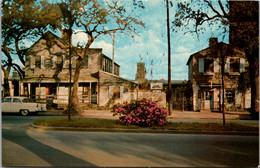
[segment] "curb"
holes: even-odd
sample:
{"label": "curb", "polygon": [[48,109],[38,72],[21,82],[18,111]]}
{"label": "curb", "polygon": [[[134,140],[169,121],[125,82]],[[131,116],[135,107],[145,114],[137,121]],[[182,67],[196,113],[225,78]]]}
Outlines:
{"label": "curb", "polygon": [[64,127],[53,127],[39,126],[32,124],[30,124],[30,127],[37,129],[49,130],[58,131],[75,131],[94,132],[109,132],[136,133],[156,133],[175,134],[197,134],[216,135],[235,135],[254,136],[259,136],[259,132],[247,131],[209,131],[189,130],[179,130],[155,129],[148,129],[150,128],[142,129],[134,129],[114,128],[84,128]]}

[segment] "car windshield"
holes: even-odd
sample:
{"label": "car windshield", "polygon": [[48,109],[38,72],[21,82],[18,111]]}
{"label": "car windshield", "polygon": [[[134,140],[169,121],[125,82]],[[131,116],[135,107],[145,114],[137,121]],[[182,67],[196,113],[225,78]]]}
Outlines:
{"label": "car windshield", "polygon": [[25,103],[29,103],[34,101],[30,100],[32,99],[26,98],[22,100],[24,104]]}

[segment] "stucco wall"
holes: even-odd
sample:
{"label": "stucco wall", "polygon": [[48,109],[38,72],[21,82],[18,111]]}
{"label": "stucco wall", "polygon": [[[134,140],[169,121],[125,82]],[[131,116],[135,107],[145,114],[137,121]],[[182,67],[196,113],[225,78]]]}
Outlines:
{"label": "stucco wall", "polygon": [[[131,101],[136,99],[137,97],[137,93],[138,85],[135,83],[130,81],[111,74],[101,71],[99,73],[99,87],[100,85],[99,92],[99,105],[101,106],[105,106],[110,105],[114,103],[131,102]],[[111,97],[114,96],[113,98]]]}
{"label": "stucco wall", "polygon": [[146,99],[156,101],[158,102],[158,106],[159,105],[162,107],[166,107],[166,94],[165,92],[161,92],[160,90],[160,92],[154,91],[155,92],[151,91],[145,91],[139,90],[138,95],[138,99],[140,100],[145,98]]}

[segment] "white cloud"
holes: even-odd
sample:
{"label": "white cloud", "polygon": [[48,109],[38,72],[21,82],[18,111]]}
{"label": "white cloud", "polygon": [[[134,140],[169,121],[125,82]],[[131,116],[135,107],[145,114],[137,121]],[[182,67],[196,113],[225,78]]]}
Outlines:
{"label": "white cloud", "polygon": [[86,33],[82,32],[82,30],[76,29],[78,30],[74,30],[74,32],[72,36],[72,44],[75,46],[77,46],[77,44],[83,45],[87,43],[88,37]]}
{"label": "white cloud", "polygon": [[189,49],[182,46],[178,46],[176,50],[178,52],[185,52],[189,51]]}
{"label": "white cloud", "polygon": [[104,54],[109,57],[111,58],[112,56],[112,51],[113,45],[110,43],[108,43],[103,40],[99,41],[96,41],[89,47],[94,48],[102,48],[103,50],[102,49],[103,54]]}

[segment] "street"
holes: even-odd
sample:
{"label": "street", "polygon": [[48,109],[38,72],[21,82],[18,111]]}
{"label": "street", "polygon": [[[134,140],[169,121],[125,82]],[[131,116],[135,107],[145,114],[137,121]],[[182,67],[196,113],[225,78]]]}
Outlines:
{"label": "street", "polygon": [[27,116],[25,117],[13,115],[4,115],[2,118],[2,166],[92,166],[106,167],[122,166],[127,167],[135,166],[168,167],[221,167],[225,166],[232,167],[257,167],[259,164],[259,141],[258,136],[217,135],[181,134],[162,134],[140,133],[115,133],[67,131],[46,131],[39,129],[30,128],[29,124],[35,120],[41,118],[51,118],[54,116]]}

